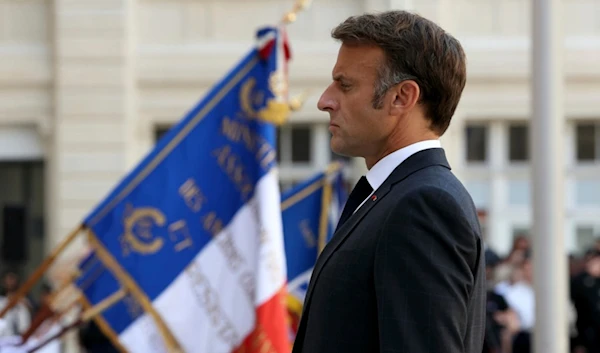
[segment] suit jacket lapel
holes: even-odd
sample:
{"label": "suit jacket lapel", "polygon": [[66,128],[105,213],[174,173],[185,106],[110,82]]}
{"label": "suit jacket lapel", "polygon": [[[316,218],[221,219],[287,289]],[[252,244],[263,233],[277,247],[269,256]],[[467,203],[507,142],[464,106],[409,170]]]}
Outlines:
{"label": "suit jacket lapel", "polygon": [[390,188],[388,183],[384,183],[380,188],[372,194],[377,196],[375,201],[371,196],[336,232],[335,232],[331,240],[327,243],[315,264],[306,296],[306,302],[308,307],[308,301],[312,294],[314,288],[314,284],[324,266],[331,256],[350,234],[357,225],[377,203],[380,200],[388,193]]}
{"label": "suit jacket lapel", "polygon": [[314,289],[314,284],[323,268],[331,256],[339,247],[350,234],[357,225],[377,203],[387,195],[393,185],[401,181],[413,173],[421,169],[434,165],[440,165],[450,169],[443,149],[436,148],[425,150],[418,152],[407,159],[397,167],[381,186],[372,195],[376,195],[376,199],[369,198],[337,231],[323,250],[315,264],[306,296],[304,311],[308,308],[311,295]]}

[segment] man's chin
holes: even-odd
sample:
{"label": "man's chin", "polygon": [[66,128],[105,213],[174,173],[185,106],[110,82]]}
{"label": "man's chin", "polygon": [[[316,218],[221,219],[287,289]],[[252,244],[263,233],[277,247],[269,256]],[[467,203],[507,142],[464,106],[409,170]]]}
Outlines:
{"label": "man's chin", "polygon": [[343,156],[346,157],[355,157],[355,155],[349,151],[348,150],[345,145],[341,144],[340,141],[336,141],[335,137],[332,137],[330,144],[331,151],[337,155]]}
{"label": "man's chin", "polygon": [[338,140],[337,140],[335,136],[332,136],[330,140],[330,148],[333,153],[340,155],[344,155],[343,152],[343,147],[342,149]]}

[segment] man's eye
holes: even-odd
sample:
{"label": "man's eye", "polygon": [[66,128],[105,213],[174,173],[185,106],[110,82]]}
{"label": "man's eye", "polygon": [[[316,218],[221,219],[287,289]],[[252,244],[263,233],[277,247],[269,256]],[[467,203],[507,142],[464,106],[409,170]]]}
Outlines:
{"label": "man's eye", "polygon": [[346,83],[341,83],[340,85],[341,89],[346,91],[350,89],[351,87],[351,85]]}

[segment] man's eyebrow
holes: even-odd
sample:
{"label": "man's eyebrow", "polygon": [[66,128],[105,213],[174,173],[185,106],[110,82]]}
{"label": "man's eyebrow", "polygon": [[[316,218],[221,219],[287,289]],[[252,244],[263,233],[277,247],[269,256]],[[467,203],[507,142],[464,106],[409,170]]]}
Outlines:
{"label": "man's eyebrow", "polygon": [[342,74],[335,74],[337,75],[333,75],[333,80],[336,81],[350,81],[350,79]]}

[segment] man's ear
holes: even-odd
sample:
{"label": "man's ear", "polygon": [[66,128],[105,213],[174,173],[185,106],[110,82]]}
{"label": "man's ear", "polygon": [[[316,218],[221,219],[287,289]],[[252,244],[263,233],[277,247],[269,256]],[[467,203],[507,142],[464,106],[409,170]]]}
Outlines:
{"label": "man's ear", "polygon": [[411,80],[407,80],[400,83],[393,87],[391,91],[392,95],[392,99],[390,107],[390,115],[397,115],[405,113],[413,109],[417,105],[420,95],[420,89],[418,85],[415,81]]}

